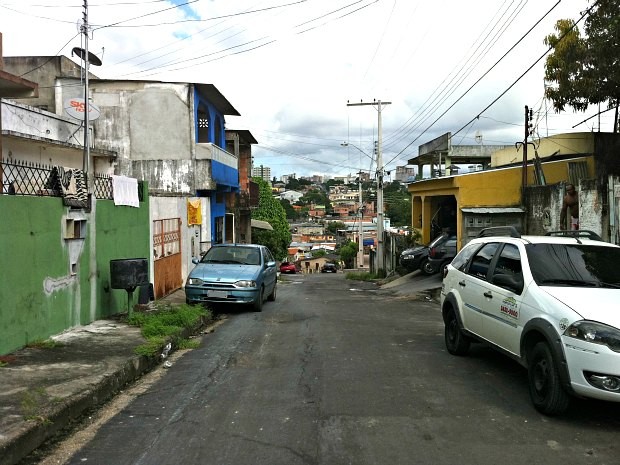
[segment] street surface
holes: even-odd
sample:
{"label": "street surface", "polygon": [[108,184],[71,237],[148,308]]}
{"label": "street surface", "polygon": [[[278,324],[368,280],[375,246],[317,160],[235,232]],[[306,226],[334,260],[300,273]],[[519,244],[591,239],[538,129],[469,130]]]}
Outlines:
{"label": "street surface", "polygon": [[236,465],[443,464],[585,464],[620,464],[620,405],[577,400],[566,416],[551,419],[538,414],[530,404],[524,368],[481,345],[475,345],[468,357],[454,357],[445,352],[439,304],[422,296],[418,300],[377,288],[374,284],[346,280],[343,274],[286,275],[278,287],[277,302],[266,302],[261,314],[238,308],[212,334],[204,335],[201,347],[177,358],[164,375],[100,428],[95,437],[70,459],[69,464],[135,465],[198,464]]}

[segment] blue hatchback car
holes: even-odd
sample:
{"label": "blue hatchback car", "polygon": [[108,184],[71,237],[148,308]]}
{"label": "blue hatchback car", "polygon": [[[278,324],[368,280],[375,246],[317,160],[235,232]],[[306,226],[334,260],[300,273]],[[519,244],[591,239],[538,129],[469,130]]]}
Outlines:
{"label": "blue hatchback car", "polygon": [[212,246],[200,260],[196,259],[191,260],[197,265],[189,274],[185,287],[186,300],[188,304],[205,303],[224,304],[247,304],[253,306],[254,311],[261,311],[265,298],[271,301],[276,300],[277,271],[276,262],[268,248],[262,245],[250,244],[218,244]]}

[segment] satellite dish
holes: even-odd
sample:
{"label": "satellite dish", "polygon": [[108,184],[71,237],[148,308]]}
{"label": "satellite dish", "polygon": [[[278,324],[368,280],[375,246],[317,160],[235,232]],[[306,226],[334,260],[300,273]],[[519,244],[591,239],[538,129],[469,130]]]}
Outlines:
{"label": "satellite dish", "polygon": [[[95,66],[100,66],[102,65],[102,61],[94,54],[90,52],[88,52],[88,60],[89,64],[91,64]],[[85,49],[78,47],[74,47],[72,50],[72,56],[75,55],[79,56],[82,60],[85,60],[86,54],[86,53]]]}
{"label": "satellite dish", "polygon": [[[66,113],[73,118],[81,121],[84,120],[84,112],[86,107],[84,99],[75,97],[77,98],[70,98],[65,100],[63,106]],[[91,103],[89,105],[89,120],[93,121],[99,118],[101,112],[99,108],[95,104]]]}

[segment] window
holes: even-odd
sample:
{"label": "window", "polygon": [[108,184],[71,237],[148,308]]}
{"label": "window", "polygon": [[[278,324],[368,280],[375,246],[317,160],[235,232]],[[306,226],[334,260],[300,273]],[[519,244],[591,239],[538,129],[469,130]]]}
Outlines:
{"label": "window", "polygon": [[78,219],[66,218],[65,235],[65,239],[84,239],[86,236],[86,220]]}
{"label": "window", "polygon": [[454,259],[451,263],[453,267],[458,269],[462,271],[472,255],[478,250],[478,244],[471,244],[473,245],[468,245],[463,248]]}
{"label": "window", "polygon": [[517,275],[522,272],[521,265],[520,254],[517,246],[510,244],[506,244],[503,249],[499,257],[493,273],[494,275],[499,274]]}
{"label": "window", "polygon": [[269,262],[274,261],[273,257],[271,253],[267,248],[263,248],[263,259],[265,264]]}
{"label": "window", "polygon": [[575,286],[578,282],[585,286],[620,286],[620,281],[618,273],[618,263],[620,263],[620,249],[614,247],[576,244],[527,244],[526,250],[531,272],[535,281],[539,285],[564,285]]}
{"label": "window", "polygon": [[468,274],[472,275],[481,279],[486,279],[490,263],[500,244],[498,243],[490,243],[483,246],[477,254],[473,258],[469,267]]}

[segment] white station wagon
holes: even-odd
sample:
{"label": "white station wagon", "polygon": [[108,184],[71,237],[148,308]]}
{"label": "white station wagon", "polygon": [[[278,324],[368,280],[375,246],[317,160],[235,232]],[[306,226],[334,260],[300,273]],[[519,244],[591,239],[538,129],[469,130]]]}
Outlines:
{"label": "white station wagon", "polygon": [[582,237],[521,236],[512,228],[510,236],[479,237],[470,241],[443,271],[441,307],[445,328],[445,345],[452,355],[465,355],[472,341],[483,341],[513,358],[527,368],[529,389],[533,404],[540,412],[550,415],[562,413],[569,407],[571,395],[620,402],[620,247],[607,243]]}

